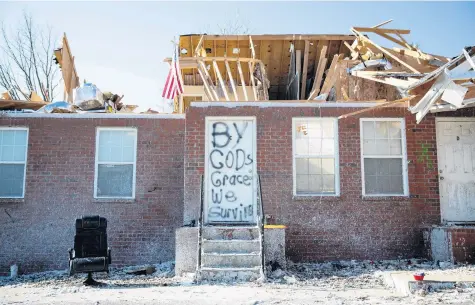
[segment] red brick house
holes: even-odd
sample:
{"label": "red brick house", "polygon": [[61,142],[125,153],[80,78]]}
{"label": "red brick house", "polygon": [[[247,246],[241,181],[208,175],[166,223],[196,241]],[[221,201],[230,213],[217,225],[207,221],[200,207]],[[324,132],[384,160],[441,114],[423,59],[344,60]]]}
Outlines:
{"label": "red brick house", "polygon": [[[25,176],[15,172],[2,177],[2,184],[9,184],[10,198],[2,198],[0,262],[2,272],[7,273],[11,264],[18,263],[24,272],[54,268],[65,268],[67,264],[67,249],[72,246],[74,233],[73,222],[76,217],[97,213],[108,218],[110,225],[110,245],[114,252],[114,262],[119,265],[164,261],[174,259],[174,229],[198,218],[200,177],[204,172],[204,125],[206,116],[251,116],[256,118],[257,150],[257,169],[260,176],[265,212],[273,222],[287,225],[286,248],[288,258],[295,261],[307,261],[345,259],[377,259],[424,256],[423,228],[441,223],[436,136],[439,115],[430,115],[420,124],[415,124],[413,115],[401,107],[366,112],[364,116],[335,120],[337,116],[371,105],[367,103],[341,105],[314,103],[259,103],[245,103],[229,109],[225,103],[203,103],[190,107],[186,115],[142,115],[129,116],[109,115],[12,114],[1,118],[2,152],[6,154],[12,145],[16,164],[26,166]],[[307,122],[332,122],[328,126],[335,129],[335,149],[324,158],[334,160],[336,182],[325,189],[330,196],[306,195],[310,187],[293,183],[300,170],[295,168],[297,160],[292,132],[302,118]],[[362,123],[362,122],[398,122],[392,126],[400,128],[403,155],[402,160],[408,164],[398,172],[408,183],[390,190],[371,185],[372,181],[364,181],[371,173],[365,167],[363,176],[361,151]],[[133,162],[135,174],[134,195],[126,199],[103,198],[94,191],[102,177],[97,159],[103,130],[119,132],[133,130],[136,146]],[[462,118],[470,123],[469,134],[473,139],[474,114],[473,109],[451,113],[450,118],[457,122]],[[106,185],[101,193],[127,197],[128,186],[117,189]],[[474,233],[459,231],[468,244]],[[371,196],[375,189],[380,192],[396,192],[390,195]],[[115,143],[112,147],[117,152],[123,143]],[[463,252],[456,259],[464,260],[467,255]],[[454,237],[454,247],[461,247]],[[7,164],[2,153],[2,165]],[[18,175],[21,186],[16,186]],[[368,195],[363,195],[363,184]],[[19,134],[24,129],[27,136]]]}
{"label": "red brick house", "polygon": [[[288,259],[303,262],[344,259],[381,259],[421,257],[458,261],[474,261],[475,241],[475,182],[475,108],[427,114],[421,122],[400,102],[382,106],[380,99],[395,100],[396,88],[345,75],[346,67],[342,68],[336,86],[330,82],[331,64],[325,65],[326,57],[339,61],[339,53],[350,55],[343,42],[354,40],[354,36],[304,36],[293,45],[304,53],[323,54],[325,60],[313,59],[313,67],[304,61],[304,74],[315,74],[317,80],[320,62],[326,69],[326,80],[315,88],[321,93],[337,86],[336,101],[303,99],[313,94],[304,81],[286,84],[283,75],[295,73],[296,54],[274,56],[270,50],[286,50],[291,38],[262,35],[256,53],[266,57],[261,62],[252,58],[238,59],[233,70],[228,61],[212,63],[216,71],[215,82],[225,85],[217,70],[225,66],[232,87],[217,93],[207,76],[200,84],[196,75],[205,76],[206,72],[198,57],[180,61],[188,70],[184,71],[185,92],[177,101],[178,114],[67,114],[7,113],[0,117],[0,273],[7,273],[11,264],[18,264],[21,272],[67,267],[67,251],[73,244],[74,220],[84,215],[98,214],[109,219],[109,241],[115,265],[145,264],[175,259],[175,231],[184,225],[223,224],[257,225],[260,205],[267,223],[285,225],[285,254]],[[247,73],[255,69],[269,76],[269,83],[257,73],[241,78],[243,85],[238,86],[230,80],[242,73],[239,60],[249,63]],[[206,53],[216,45],[219,51],[241,49],[240,40],[233,46],[219,38],[215,45],[212,39],[202,43]],[[182,41],[191,41],[188,50],[194,50],[193,37],[185,36]],[[225,101],[232,93],[238,101]],[[280,64],[279,58],[289,61],[289,66]],[[295,96],[294,100],[282,100],[288,94]],[[430,248],[432,241],[443,246]]]}

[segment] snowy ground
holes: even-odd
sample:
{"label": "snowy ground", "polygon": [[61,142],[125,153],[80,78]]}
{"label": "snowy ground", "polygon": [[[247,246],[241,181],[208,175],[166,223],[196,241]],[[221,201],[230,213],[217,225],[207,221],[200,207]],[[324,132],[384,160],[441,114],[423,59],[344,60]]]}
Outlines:
{"label": "snowy ground", "polygon": [[194,284],[191,279],[174,277],[173,263],[156,265],[157,271],[151,275],[127,275],[124,269],[112,270],[109,277],[99,274],[93,276],[99,281],[104,282],[104,286],[96,288],[82,286],[85,275],[69,277],[65,271],[39,273],[20,277],[15,280],[0,277],[0,304],[92,304],[96,305],[155,304],[244,304],[248,305],[267,304],[432,304],[448,304],[475,305],[475,288],[468,288],[437,291],[421,291],[408,297],[401,296],[385,286],[382,276],[383,272],[397,270],[423,271],[427,273],[460,273],[475,274],[475,266],[457,266],[445,265],[441,267],[419,260],[403,260],[399,261],[360,262],[347,261],[319,264],[289,264],[288,271],[274,270],[265,283],[208,283]]}

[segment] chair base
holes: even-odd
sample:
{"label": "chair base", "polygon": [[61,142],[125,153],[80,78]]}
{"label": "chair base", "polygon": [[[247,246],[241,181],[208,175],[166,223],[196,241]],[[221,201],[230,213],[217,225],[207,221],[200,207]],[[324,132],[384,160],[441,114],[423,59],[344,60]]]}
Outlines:
{"label": "chair base", "polygon": [[92,278],[92,272],[88,272],[88,274],[87,279],[82,283],[86,286],[101,286],[105,285],[104,283],[96,281]]}

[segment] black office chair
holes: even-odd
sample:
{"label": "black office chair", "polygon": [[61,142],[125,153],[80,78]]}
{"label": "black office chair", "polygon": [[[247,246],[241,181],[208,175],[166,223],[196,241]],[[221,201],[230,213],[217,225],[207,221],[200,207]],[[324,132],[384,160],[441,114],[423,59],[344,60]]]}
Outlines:
{"label": "black office chair", "polygon": [[92,272],[105,272],[109,273],[109,266],[111,263],[111,251],[107,245],[107,235],[106,231],[107,227],[107,219],[99,216],[85,216],[80,219],[76,219],[76,234],[74,240],[74,249],[69,249],[69,271],[70,275],[74,275],[76,273],[88,273],[88,277],[84,284],[87,285],[99,285],[100,283],[95,281],[92,277]]}

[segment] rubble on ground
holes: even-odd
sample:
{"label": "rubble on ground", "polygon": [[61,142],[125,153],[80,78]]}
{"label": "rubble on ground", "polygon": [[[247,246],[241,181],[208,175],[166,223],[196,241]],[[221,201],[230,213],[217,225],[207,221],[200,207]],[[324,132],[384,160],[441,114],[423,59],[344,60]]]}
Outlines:
{"label": "rubble on ground", "polygon": [[[402,260],[362,261],[337,261],[322,263],[295,263],[289,262],[287,270],[277,269],[268,271],[268,277],[266,282],[242,283],[193,283],[192,277],[188,276],[179,278],[174,276],[174,262],[151,265],[135,266],[111,269],[109,276],[104,273],[95,274],[94,278],[112,288],[160,287],[175,286],[190,286],[188,291],[193,293],[206,294],[210,284],[218,289],[231,286],[241,289],[265,289],[265,291],[275,291],[288,290],[289,295],[295,293],[300,294],[304,291],[326,291],[328,295],[322,302],[332,304],[416,304],[420,305],[445,304],[470,304],[475,298],[475,288],[471,287],[456,285],[454,289],[437,290],[428,285],[424,285],[411,296],[399,296],[384,284],[383,273],[390,271],[404,271],[447,274],[456,273],[475,274],[475,265],[454,265],[444,262],[433,262],[422,259],[400,259]],[[16,279],[0,278],[0,289],[9,289],[40,288],[50,296],[87,293],[97,288],[82,286],[86,275],[82,274],[71,276],[65,270],[38,273],[20,276]],[[149,275],[138,275],[130,274],[130,270],[146,270],[154,267],[156,271]],[[383,296],[364,295],[364,291],[387,291]],[[359,292],[350,298],[344,296],[347,291]],[[281,301],[287,304],[296,304],[286,299]]]}
{"label": "rubble on ground", "polygon": [[[107,285],[112,287],[117,286],[164,286],[177,284],[177,280],[174,277],[174,262],[167,262],[161,264],[138,266],[134,266],[122,268],[111,268],[109,275],[105,273],[94,273],[94,279]],[[31,274],[20,276],[14,280],[8,277],[0,278],[0,286],[46,287],[51,286],[63,288],[68,287],[82,287],[87,274],[76,274],[70,277],[67,270],[58,270]],[[130,271],[147,270],[148,268],[149,273],[136,275]],[[150,272],[154,268],[153,274]]]}

